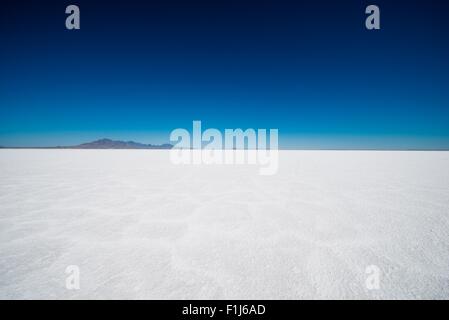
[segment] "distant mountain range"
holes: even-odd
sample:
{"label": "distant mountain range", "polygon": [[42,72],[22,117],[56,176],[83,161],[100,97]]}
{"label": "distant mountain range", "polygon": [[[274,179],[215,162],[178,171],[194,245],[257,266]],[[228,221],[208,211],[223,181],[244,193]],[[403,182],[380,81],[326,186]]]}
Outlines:
{"label": "distant mountain range", "polygon": [[67,147],[65,148],[82,149],[170,149],[174,146],[170,144],[153,145],[151,144],[144,144],[132,141],[123,141],[107,139],[101,139],[95,141],[81,144],[75,146]]}
{"label": "distant mountain range", "polygon": [[170,149],[174,146],[170,144],[153,145],[151,144],[144,144],[132,141],[123,141],[107,139],[98,140],[73,146],[66,146],[44,147],[10,147],[0,146],[0,148],[21,149]]}

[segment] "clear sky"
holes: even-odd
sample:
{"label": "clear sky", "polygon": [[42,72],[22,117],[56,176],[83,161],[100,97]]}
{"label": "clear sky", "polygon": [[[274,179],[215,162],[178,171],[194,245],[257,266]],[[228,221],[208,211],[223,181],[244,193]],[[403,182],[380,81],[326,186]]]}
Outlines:
{"label": "clear sky", "polygon": [[[280,146],[286,148],[449,148],[449,1],[362,1],[358,0],[326,1],[248,1],[244,0],[184,1],[159,0],[143,1],[26,1],[2,1],[0,14],[0,146],[47,146],[76,144],[102,138],[109,138],[151,143],[168,142],[170,131],[176,128],[191,128],[193,120],[202,120],[203,127],[226,128],[279,128]],[[370,4],[379,5],[381,12],[381,30],[370,31],[365,28],[365,7]],[[76,3],[81,9],[81,29],[74,31],[65,29],[65,7]]]}

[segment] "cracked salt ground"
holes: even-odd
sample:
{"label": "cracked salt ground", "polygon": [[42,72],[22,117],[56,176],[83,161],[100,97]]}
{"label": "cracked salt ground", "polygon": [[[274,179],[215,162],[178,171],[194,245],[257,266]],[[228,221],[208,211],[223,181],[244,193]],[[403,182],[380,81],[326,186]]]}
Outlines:
{"label": "cracked salt ground", "polygon": [[[82,298],[149,299],[268,299],[329,298],[382,299],[449,298],[449,152],[339,151],[280,151],[279,172],[272,176],[260,176],[252,166],[186,165],[177,166],[170,163],[168,151],[158,150],[13,150],[1,149],[0,154],[0,298],[78,299]],[[71,264],[80,268],[80,290],[66,290],[66,268]],[[369,290],[366,285],[366,266],[376,265],[380,271],[379,289]]]}

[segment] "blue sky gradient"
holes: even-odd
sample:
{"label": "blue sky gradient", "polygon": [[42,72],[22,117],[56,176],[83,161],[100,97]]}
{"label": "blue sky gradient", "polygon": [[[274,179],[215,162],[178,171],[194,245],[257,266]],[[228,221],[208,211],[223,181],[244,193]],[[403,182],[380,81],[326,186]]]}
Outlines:
{"label": "blue sky gradient", "polygon": [[[422,149],[449,148],[449,18],[449,1],[244,1],[161,1],[18,1],[2,3],[0,26],[0,146],[48,146],[76,144],[105,137],[149,143],[167,143],[170,131],[176,128],[191,128],[193,120],[201,120],[204,128],[278,128],[281,148],[371,148]],[[81,11],[81,30],[71,31],[65,29],[65,7],[70,4],[78,4]],[[381,9],[381,30],[369,31],[365,28],[365,7],[376,3]]]}

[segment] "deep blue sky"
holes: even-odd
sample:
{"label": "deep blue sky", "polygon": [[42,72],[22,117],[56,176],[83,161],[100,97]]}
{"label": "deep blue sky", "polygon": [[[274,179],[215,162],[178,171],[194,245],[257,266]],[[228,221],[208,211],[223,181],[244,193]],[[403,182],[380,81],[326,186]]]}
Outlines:
{"label": "deep blue sky", "polygon": [[[203,127],[228,128],[279,128],[281,148],[449,148],[449,1],[342,1],[244,1],[172,1],[168,0],[136,1],[14,1],[2,2],[0,13],[0,146],[43,146],[75,144],[105,137],[151,143],[167,142],[170,131],[178,127],[191,128],[192,120],[202,120]],[[365,30],[365,6],[376,3],[381,9],[381,31]],[[81,11],[81,30],[71,31],[65,29],[65,7],[70,4],[78,4]]]}

